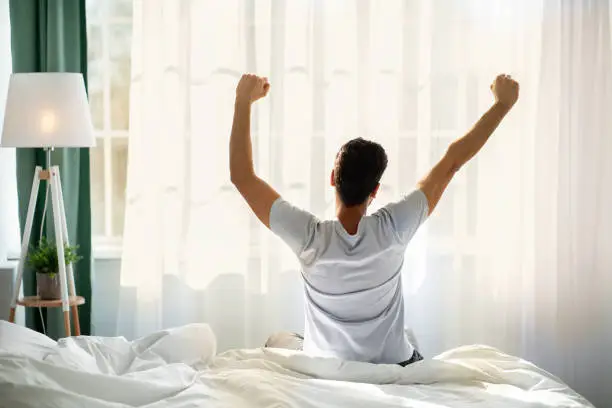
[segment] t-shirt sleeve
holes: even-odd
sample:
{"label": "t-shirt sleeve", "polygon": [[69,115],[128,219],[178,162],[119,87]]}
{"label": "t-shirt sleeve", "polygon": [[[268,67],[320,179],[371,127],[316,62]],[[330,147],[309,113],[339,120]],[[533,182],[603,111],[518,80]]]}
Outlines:
{"label": "t-shirt sleeve", "polygon": [[400,200],[389,204],[379,210],[383,214],[388,218],[390,227],[397,235],[401,243],[407,244],[427,218],[429,211],[429,207],[427,199],[424,193],[420,190],[415,190]]}
{"label": "t-shirt sleeve", "polygon": [[317,218],[308,212],[294,206],[279,197],[273,204],[270,211],[270,227],[271,231],[282,239],[292,250],[298,257],[313,240],[318,222]]}

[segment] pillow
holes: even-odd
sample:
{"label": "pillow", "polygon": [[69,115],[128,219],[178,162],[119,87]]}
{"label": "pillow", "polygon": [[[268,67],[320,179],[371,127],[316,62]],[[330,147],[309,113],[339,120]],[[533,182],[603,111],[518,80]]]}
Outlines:
{"label": "pillow", "polygon": [[33,359],[42,360],[50,353],[55,351],[56,347],[56,342],[42,334],[22,326],[2,320],[0,320],[0,349],[8,352],[12,354],[20,354]]}
{"label": "pillow", "polygon": [[182,363],[190,365],[200,362],[206,362],[212,359],[216,354],[216,338],[212,330],[209,325],[200,323],[195,323],[173,328],[159,331],[133,341],[132,348],[141,358],[147,355],[153,355],[157,356],[167,363]]}
{"label": "pillow", "polygon": [[129,341],[122,337],[111,337],[83,336],[60,339],[57,344],[57,351],[47,357],[45,361],[79,370],[114,375],[124,375],[140,371],[153,369],[171,364],[180,363],[190,365],[201,364],[205,365],[216,353],[216,342],[214,334],[209,326],[205,324],[191,324],[185,326],[158,331],[133,341]]}

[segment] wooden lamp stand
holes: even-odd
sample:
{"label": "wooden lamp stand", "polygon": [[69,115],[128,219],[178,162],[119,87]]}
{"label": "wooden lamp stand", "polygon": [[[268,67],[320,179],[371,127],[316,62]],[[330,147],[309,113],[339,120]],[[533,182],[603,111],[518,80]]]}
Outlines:
{"label": "wooden lamp stand", "polygon": [[[18,305],[29,307],[62,307],[64,319],[65,336],[71,336],[70,315],[69,311],[72,307],[72,315],[76,336],[80,335],[80,327],[77,306],[85,303],[84,297],[76,296],[73,267],[71,263],[66,266],[64,252],[64,246],[69,244],[65,210],[60,177],[59,166],[49,166],[48,170],[43,170],[41,166],[37,166],[35,170],[21,247],[21,252],[11,305],[9,321],[14,323],[16,307]],[[53,215],[53,220],[58,258],[58,263],[61,291],[61,300],[42,300],[35,296],[25,297],[21,299],[18,298],[23,278],[24,267],[27,257],[34,215],[40,182],[45,179],[50,185]]]}

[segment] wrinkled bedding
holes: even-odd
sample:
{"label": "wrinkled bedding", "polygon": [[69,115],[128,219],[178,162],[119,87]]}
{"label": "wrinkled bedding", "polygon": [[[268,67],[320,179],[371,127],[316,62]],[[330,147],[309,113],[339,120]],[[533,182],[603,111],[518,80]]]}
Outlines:
{"label": "wrinkled bedding", "polygon": [[196,407],[413,407],[417,408],[508,407],[593,407],[588,402],[558,379],[528,362],[485,346],[468,346],[451,350],[431,359],[416,363],[404,368],[394,365],[377,365],[311,357],[297,351],[274,349],[233,350],[216,355],[215,335],[207,325],[195,324],[158,332],[132,342],[120,337],[111,338],[82,336],[63,339],[56,343],[41,335],[24,328],[0,321],[0,406],[13,408],[26,407]]}

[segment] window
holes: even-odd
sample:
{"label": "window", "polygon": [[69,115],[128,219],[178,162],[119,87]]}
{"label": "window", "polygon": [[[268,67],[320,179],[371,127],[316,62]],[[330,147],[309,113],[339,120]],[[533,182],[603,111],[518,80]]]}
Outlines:
{"label": "window", "polygon": [[132,31],[132,0],[87,0],[88,64],[88,90],[93,123],[98,145],[91,150],[92,216],[92,227],[94,239],[94,247],[97,251],[107,249],[119,249],[124,225],[128,143],[131,35]]}
{"label": "window", "polygon": [[[399,13],[397,23],[389,26],[377,40],[383,45],[391,38],[404,38],[406,58],[416,63],[404,67],[395,53],[388,54],[386,47],[379,47],[374,62],[380,85],[376,99],[381,103],[373,108],[373,114],[379,116],[377,123],[383,124],[400,99],[402,112],[398,135],[389,134],[389,140],[381,141],[388,146],[395,146],[389,153],[398,152],[398,157],[389,157],[398,167],[387,170],[379,204],[393,199],[440,158],[444,150],[477,116],[475,91],[482,86],[476,78],[456,70],[459,55],[442,46],[455,38],[452,31],[434,28],[450,26],[445,20],[445,9],[434,8],[433,20],[417,24],[421,16],[410,14],[408,18],[415,24],[402,24]],[[95,249],[119,249],[124,226],[127,172],[132,19],[132,0],[87,0],[88,40],[88,65],[89,95],[93,121],[98,144],[91,152],[92,213],[94,244]],[[430,222],[430,238],[442,254],[451,251],[453,238],[465,243],[471,243],[475,226],[474,204],[475,189],[467,187],[476,183],[477,167],[473,163],[465,174],[461,173],[449,188],[434,219]],[[327,215],[333,216],[333,199],[320,194],[320,199],[311,210],[321,212],[326,208],[330,211]],[[294,68],[306,69],[306,60],[301,60],[295,50],[287,56]],[[329,92],[339,95],[338,100],[355,99],[346,96],[352,92],[350,85],[341,89],[330,88]],[[315,154],[327,155],[326,145],[336,149],[340,144],[320,139],[317,149],[321,152]],[[292,44],[301,44],[301,30],[288,32]],[[293,189],[307,189],[303,180],[294,185]],[[328,21],[331,31],[339,22],[335,18]],[[341,125],[336,134],[353,134],[353,129],[345,132]],[[404,84],[402,94],[396,94],[398,81]],[[322,51],[320,58],[340,58]],[[300,77],[292,74],[286,81],[302,81]],[[293,148],[294,154],[302,153],[302,146]],[[302,115],[298,115],[289,123],[298,123]],[[357,68],[349,64],[345,69],[349,71]],[[296,8],[297,22],[302,18]],[[251,226],[258,231],[258,223]],[[329,103],[336,109],[339,104]],[[317,122],[316,128],[325,126]],[[467,217],[455,216],[467,213]]]}

